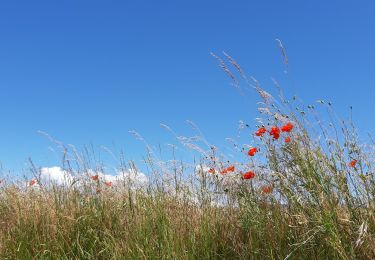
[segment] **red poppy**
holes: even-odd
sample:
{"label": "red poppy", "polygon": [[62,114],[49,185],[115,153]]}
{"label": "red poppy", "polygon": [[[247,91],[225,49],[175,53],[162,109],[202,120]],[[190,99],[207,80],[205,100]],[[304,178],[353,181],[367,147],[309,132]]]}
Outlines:
{"label": "red poppy", "polygon": [[228,173],[227,169],[223,169],[220,173],[223,175]]}
{"label": "red poppy", "polygon": [[249,171],[245,173],[242,175],[242,178],[247,180],[250,179],[254,178],[255,177],[255,173],[251,171]]}
{"label": "red poppy", "polygon": [[104,183],[107,187],[111,187],[113,183],[111,182],[104,182]]}
{"label": "red poppy", "polygon": [[36,184],[38,182],[34,179],[33,179],[29,182],[29,186],[32,186]]}
{"label": "red poppy", "polygon": [[288,122],[288,123],[281,127],[281,131],[284,132],[290,132],[293,128],[294,127],[292,123]]}
{"label": "red poppy", "polygon": [[258,150],[256,147],[252,147],[254,148],[250,148],[248,152],[249,157],[250,156],[254,156]]}
{"label": "red poppy", "polygon": [[280,133],[280,129],[276,126],[272,126],[274,127],[271,127],[270,131],[270,135],[273,135],[277,133]]}
{"label": "red poppy", "polygon": [[285,138],[285,143],[289,143],[291,140],[291,138],[289,136]]}
{"label": "red poppy", "polygon": [[208,171],[208,173],[215,174],[216,172],[214,168],[210,168]]}
{"label": "red poppy", "polygon": [[235,166],[233,165],[229,167],[226,169],[230,172],[234,172],[235,170]]}
{"label": "red poppy", "polygon": [[355,160],[350,161],[348,164],[349,167],[353,167],[354,168],[356,166],[357,162],[357,160],[353,159]]}
{"label": "red poppy", "polygon": [[277,126],[273,126],[270,131],[271,132],[269,132],[272,137],[273,135],[273,138],[277,140],[280,136],[280,130]]}
{"label": "red poppy", "polygon": [[222,176],[223,175],[228,173],[229,172],[234,172],[235,170],[235,166],[232,165],[232,166],[226,168],[221,171]]}
{"label": "red poppy", "polygon": [[265,134],[266,132],[267,131],[265,127],[260,127],[255,134],[257,136],[263,136],[264,132]]}
{"label": "red poppy", "polygon": [[98,181],[99,180],[99,176],[97,175],[93,175],[95,176],[91,176],[91,179],[94,181]]}
{"label": "red poppy", "polygon": [[272,192],[272,186],[266,186],[262,188],[263,193],[268,194]]}

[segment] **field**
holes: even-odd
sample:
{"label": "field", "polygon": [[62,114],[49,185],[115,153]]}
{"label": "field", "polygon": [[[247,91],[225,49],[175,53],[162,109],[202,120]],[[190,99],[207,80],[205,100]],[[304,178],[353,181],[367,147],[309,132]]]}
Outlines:
{"label": "field", "polygon": [[[160,161],[154,149],[136,132],[132,132],[135,137],[146,144],[147,152],[145,160],[148,169],[146,174],[141,173],[134,162],[126,162],[118,155],[118,177],[111,177],[102,170],[100,160],[88,151],[79,152],[61,143],[57,144],[64,152],[61,167],[54,169],[66,177],[59,182],[46,180],[46,176],[54,176],[48,170],[32,165],[26,179],[14,181],[8,176],[3,176],[0,192],[0,259],[375,259],[375,171],[374,166],[375,154],[374,143],[370,136],[365,143],[361,142],[351,118],[342,120],[336,115],[330,102],[321,100],[310,105],[301,104],[297,98],[286,99],[280,89],[278,97],[274,98],[258,85],[257,81],[247,78],[235,61],[227,55],[225,61],[216,56],[222,68],[235,80],[233,73],[228,66],[232,66],[245,81],[259,94],[261,101],[259,106],[260,118],[255,122],[246,124],[242,122],[239,128],[251,144],[232,144],[239,159],[234,161],[204,138],[197,126],[191,123],[198,135],[191,137],[176,136],[181,146],[199,154],[194,162],[186,162],[179,160]],[[163,125],[165,129],[173,133],[169,126]]]}

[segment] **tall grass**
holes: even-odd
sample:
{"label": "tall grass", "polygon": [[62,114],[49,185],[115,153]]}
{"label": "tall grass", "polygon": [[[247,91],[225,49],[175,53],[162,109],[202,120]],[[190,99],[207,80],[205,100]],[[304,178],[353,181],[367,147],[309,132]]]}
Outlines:
{"label": "tall grass", "polygon": [[[240,160],[232,161],[216,147],[207,142],[196,125],[190,122],[198,134],[193,137],[183,137],[176,134],[167,125],[162,126],[174,134],[182,145],[200,153],[200,160],[194,163],[175,160],[162,162],[147,143],[148,153],[145,159],[148,167],[149,183],[141,185],[134,185],[135,178],[124,178],[110,186],[106,186],[100,177],[96,180],[91,178],[95,173],[104,171],[99,163],[93,166],[92,157],[87,151],[82,154],[59,143],[65,149],[62,168],[75,179],[68,184],[41,183],[41,169],[33,166],[31,171],[39,185],[22,185],[3,181],[0,193],[0,255],[2,259],[243,259],[375,259],[375,232],[374,201],[375,189],[374,158],[374,143],[361,144],[351,119],[347,121],[338,120],[329,102],[322,101],[306,107],[295,98],[288,101],[280,91],[277,100],[259,86],[258,82],[245,76],[242,70],[230,56],[225,54],[227,59],[238,71],[240,76],[259,93],[262,100],[260,104],[261,119],[250,130],[242,123],[242,131],[253,136],[252,145],[237,145]],[[277,140],[269,132],[272,126],[281,126],[289,122],[294,126],[291,132],[282,132]],[[137,173],[136,164],[126,165],[120,155],[118,168],[120,172],[129,167]],[[224,60],[216,56],[226,72],[235,79]],[[251,157],[246,154],[249,147],[257,147],[260,151]],[[252,135],[259,127],[265,127],[268,131],[261,136]],[[242,174],[248,171],[256,173],[254,178],[244,179]],[[222,171],[230,166],[235,166],[234,171]],[[139,140],[145,141],[141,136],[133,132]],[[324,116],[318,116],[321,111],[328,111]],[[285,137],[290,137],[290,142],[285,142]],[[356,159],[356,165],[348,165]]]}

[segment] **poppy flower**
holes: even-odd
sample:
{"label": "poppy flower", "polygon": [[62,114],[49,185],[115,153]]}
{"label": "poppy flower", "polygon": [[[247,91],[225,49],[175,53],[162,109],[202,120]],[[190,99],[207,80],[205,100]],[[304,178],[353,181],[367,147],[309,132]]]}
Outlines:
{"label": "poppy flower", "polygon": [[288,122],[288,123],[281,127],[281,131],[284,132],[290,132],[293,128],[294,127],[292,123]]}
{"label": "poppy flower", "polygon": [[356,166],[357,160],[353,160],[349,162],[348,165],[350,167],[354,168]]}
{"label": "poppy flower", "polygon": [[232,166],[228,167],[222,170],[221,173],[223,175],[228,173],[229,172],[234,172],[235,170],[235,166]]}
{"label": "poppy flower", "polygon": [[292,139],[288,136],[289,137],[286,137],[284,141],[286,142],[284,143],[289,143],[291,140]]}
{"label": "poppy flower", "polygon": [[254,156],[258,150],[256,147],[252,147],[254,148],[250,148],[248,152],[249,157],[250,156]]}
{"label": "poppy flower", "polygon": [[111,187],[113,183],[111,182],[104,182],[104,183],[107,187]]}
{"label": "poppy flower", "polygon": [[272,137],[273,135],[273,138],[277,140],[280,136],[280,130],[277,126],[273,126],[270,131],[271,132],[269,132]]}
{"label": "poppy flower", "polygon": [[245,173],[242,175],[242,178],[247,180],[250,179],[254,178],[255,177],[255,173],[251,171],[249,171]]}
{"label": "poppy flower", "polygon": [[216,173],[215,169],[211,168],[208,170],[208,173],[215,174]]}
{"label": "poppy flower", "polygon": [[95,176],[91,176],[91,179],[94,181],[98,181],[99,180],[99,176],[97,175],[93,175]]}
{"label": "poppy flower", "polygon": [[223,169],[220,173],[223,175],[228,173],[227,169]]}
{"label": "poppy flower", "polygon": [[229,167],[226,169],[230,172],[234,172],[235,170],[235,166],[233,165]]}
{"label": "poppy flower", "polygon": [[29,182],[29,186],[32,186],[36,184],[38,182],[34,179],[33,179]]}
{"label": "poppy flower", "polygon": [[265,127],[260,127],[255,134],[257,136],[263,136],[264,132],[265,134],[266,132],[267,131]]}
{"label": "poppy flower", "polygon": [[262,188],[263,193],[268,194],[272,192],[272,186],[266,186]]}

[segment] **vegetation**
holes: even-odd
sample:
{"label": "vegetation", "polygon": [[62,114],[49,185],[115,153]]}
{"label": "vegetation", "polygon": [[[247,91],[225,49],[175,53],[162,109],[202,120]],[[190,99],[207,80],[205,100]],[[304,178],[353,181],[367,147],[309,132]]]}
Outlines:
{"label": "vegetation", "polygon": [[[206,140],[195,125],[198,135],[193,137],[176,136],[178,141],[184,146],[199,152],[200,160],[194,163],[171,160],[163,163],[147,143],[148,153],[145,161],[149,169],[148,182],[137,186],[137,178],[128,177],[113,182],[106,180],[99,162],[63,145],[64,157],[61,168],[72,178],[62,184],[43,183],[41,169],[32,166],[33,180],[29,179],[26,185],[16,184],[4,179],[0,192],[0,254],[2,259],[239,259],[375,259],[375,197],[374,143],[370,137],[367,144],[360,143],[356,130],[351,120],[338,120],[329,102],[321,101],[306,107],[295,98],[287,101],[280,90],[278,101],[263,89],[255,80],[250,81],[232,58],[226,55],[228,62],[236,68],[243,79],[259,93],[262,100],[260,107],[261,119],[252,127],[241,122],[240,129],[253,144],[245,145],[234,144],[239,160],[233,161]],[[128,167],[119,155],[119,173],[139,172],[133,162]],[[216,56],[224,70],[237,82],[233,74],[224,61]],[[141,136],[133,132],[139,140],[145,141]],[[323,116],[319,115],[321,111],[328,111]],[[162,126],[173,133],[167,125]]]}

